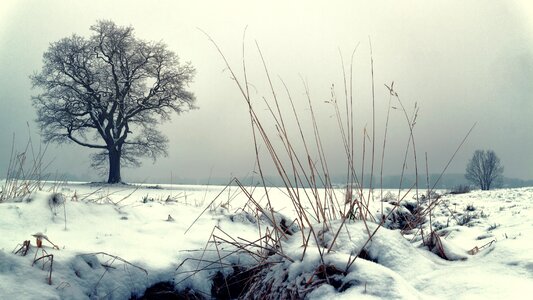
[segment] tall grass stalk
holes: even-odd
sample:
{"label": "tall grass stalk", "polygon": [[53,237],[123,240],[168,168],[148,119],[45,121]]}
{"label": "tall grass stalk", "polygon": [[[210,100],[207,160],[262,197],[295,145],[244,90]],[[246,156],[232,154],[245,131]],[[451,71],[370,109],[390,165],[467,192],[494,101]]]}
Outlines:
{"label": "tall grass stalk", "polygon": [[[259,175],[261,177],[267,199],[268,207],[275,233],[282,231],[276,224],[275,215],[269,198],[259,152],[259,139],[263,142],[296,212],[298,225],[301,229],[308,228],[317,245],[321,244],[315,228],[316,223],[321,224],[321,230],[331,230],[330,222],[340,217],[343,223],[351,217],[361,220],[366,224],[367,220],[374,219],[368,208],[372,196],[373,176],[375,157],[375,96],[373,62],[373,57],[371,57],[372,95],[373,112],[372,117],[372,138],[369,137],[365,128],[363,134],[363,159],[360,183],[355,171],[354,156],[353,85],[353,63],[354,51],[351,58],[349,89],[343,64],[346,118],[343,122],[333,89],[331,101],[334,105],[336,117],[338,122],[347,158],[348,173],[344,204],[349,204],[342,206],[338,203],[331,179],[328,165],[308,85],[303,79],[302,83],[310,114],[313,133],[314,145],[318,158],[316,163],[311,157],[309,144],[303,132],[301,123],[289,90],[284,82],[282,82],[291,105],[301,141],[304,146],[303,160],[302,155],[297,153],[289,136],[287,127],[279,104],[279,100],[264,57],[257,41],[256,45],[272,97],[274,106],[268,104],[267,98],[262,98],[267,104],[267,109],[273,118],[276,126],[277,135],[283,143],[281,149],[276,149],[273,145],[270,134],[266,131],[261,120],[258,115],[250,97],[244,46],[243,47],[243,72],[244,82],[240,81],[220,48],[209,35],[204,32],[222,57],[233,79],[247,104],[252,127],[252,134]],[[367,197],[363,194],[364,176],[364,162],[366,154],[366,141],[367,137],[371,142],[370,165],[371,169],[369,193]],[[303,195],[310,204],[312,210],[306,210],[301,200]],[[310,187],[311,195],[306,191],[301,194],[301,189],[306,184]],[[288,157],[289,164],[282,161],[282,153]],[[359,191],[357,196],[353,197],[354,188]],[[324,189],[324,196],[320,196],[319,189]],[[302,236],[302,244],[307,244],[306,238]],[[366,226],[370,239],[372,232]],[[336,237],[343,226],[337,229]],[[276,234],[278,239],[285,234]],[[332,249],[334,242],[329,247],[328,252]],[[349,128],[346,132],[343,123]],[[278,246],[281,247],[281,241],[278,240]],[[302,162],[307,161],[307,166]],[[323,253],[319,250],[322,258]]]}
{"label": "tall grass stalk", "polygon": [[34,191],[43,189],[44,182],[47,177],[42,175],[51,162],[44,164],[44,157],[46,153],[48,145],[43,146],[41,145],[36,149],[34,149],[33,143],[30,135],[23,151],[15,151],[15,134],[13,134],[11,152],[5,180],[1,188],[0,197],[0,203],[10,199],[20,199],[25,197]]}
{"label": "tall grass stalk", "polygon": [[[398,195],[395,204],[386,214],[381,203],[381,220],[376,220],[369,207],[374,197],[374,175],[376,160],[376,98],[372,44],[369,38],[372,112],[372,131],[362,128],[360,176],[355,161],[356,152],[355,139],[353,72],[354,59],[357,47],[352,51],[348,77],[341,53],[345,112],[341,112],[333,85],[331,89],[331,98],[328,103],[332,104],[346,158],[346,185],[343,189],[343,199],[339,202],[338,191],[332,182],[328,161],[308,83],[301,78],[312,134],[304,134],[301,115],[295,107],[293,97],[286,83],[280,78],[284,93],[277,92],[266,61],[259,44],[255,42],[270,96],[261,98],[271,119],[267,121],[260,116],[256,101],[250,94],[246,60],[245,31],[243,36],[242,55],[242,81],[237,75],[218,44],[206,33],[202,31],[221,56],[247,106],[254,145],[255,163],[267,203],[264,207],[254,197],[253,193],[236,178],[232,179],[246,196],[248,200],[242,210],[246,210],[256,218],[260,238],[255,241],[232,237],[217,226],[209,238],[216,248],[217,262],[205,260],[203,270],[207,270],[217,263],[221,269],[234,266],[222,261],[232,254],[222,255],[221,242],[234,248],[230,253],[247,253],[257,262],[253,270],[273,263],[268,257],[278,255],[280,259],[293,262],[294,258],[285,253],[283,245],[292,233],[286,229],[296,223],[299,233],[292,238],[301,236],[302,254],[300,260],[304,259],[313,240],[322,266],[326,266],[324,257],[334,249],[341,230],[348,230],[347,223],[358,219],[366,228],[367,239],[358,253],[352,253],[346,263],[345,274],[361,254],[366,246],[414,188],[416,200],[420,204],[418,192],[418,165],[414,129],[418,114],[417,103],[410,115],[394,88],[394,83],[387,87],[389,96],[381,155],[380,178],[380,197],[383,198],[383,171],[388,130],[393,98],[399,103],[409,131],[401,173]],[[263,162],[264,158],[259,150],[264,148],[270,162],[282,183],[282,187],[296,214],[294,220],[286,220],[276,212],[269,195]],[[402,195],[402,186],[410,152],[413,158],[415,173],[415,183]],[[364,193],[365,179],[365,160],[369,160],[370,176],[368,180],[368,193]],[[280,103],[284,94],[291,108],[288,113],[282,109]],[[430,205],[421,214],[430,214],[438,201],[430,201]],[[326,244],[322,237],[327,231],[332,232],[333,239]],[[378,222],[377,226],[372,231],[366,222]],[[261,217],[268,219],[269,226],[261,226]],[[291,133],[288,120],[294,121],[296,125]],[[275,128],[272,133],[266,129],[271,121]],[[200,268],[200,263],[192,273],[196,274]],[[199,262],[204,259],[207,245]],[[457,149],[444,171],[457,153]],[[249,280],[259,280],[257,275]],[[428,175],[428,197],[430,192]],[[191,225],[205,212],[207,207]],[[261,289],[260,284],[253,287]],[[209,206],[221,195],[222,191]],[[428,168],[426,155],[426,173]],[[372,144],[368,147],[367,140]]]}

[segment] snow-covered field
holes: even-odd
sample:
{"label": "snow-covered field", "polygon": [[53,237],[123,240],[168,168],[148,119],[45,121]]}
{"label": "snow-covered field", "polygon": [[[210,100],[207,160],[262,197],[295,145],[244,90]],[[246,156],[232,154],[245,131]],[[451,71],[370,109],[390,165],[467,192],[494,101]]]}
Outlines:
{"label": "snow-covered field", "polygon": [[[212,279],[221,264],[205,265],[223,254],[225,244],[205,244],[214,236],[251,242],[258,238],[259,223],[241,210],[247,199],[235,186],[225,190],[211,203],[224,187],[217,186],[150,185],[102,185],[81,183],[51,184],[23,199],[8,200],[0,204],[0,299],[129,299],[141,296],[147,288],[159,282],[173,282],[178,290],[190,289],[208,298],[211,292]],[[399,230],[380,228],[365,248],[366,258],[359,258],[341,275],[332,275],[338,283],[320,281],[320,275],[315,269],[320,260],[319,247],[310,242],[306,255],[302,255],[302,236],[308,236],[308,231],[292,235],[282,247],[287,260],[257,271],[268,273],[273,287],[281,284],[302,289],[316,287],[306,297],[313,299],[504,299],[533,297],[533,187],[443,196],[441,205],[434,210],[432,221],[441,236],[442,246],[450,260],[445,260],[421,246],[421,235],[401,234]],[[351,256],[363,248],[368,238],[368,231],[373,232],[378,224],[368,223],[368,230],[362,221],[349,221],[345,228],[338,233],[335,250],[324,256],[324,264],[343,269]],[[295,215],[283,191],[272,187],[270,195],[275,210],[291,218]],[[240,252],[224,260],[245,265],[253,259]],[[325,246],[332,242],[336,230],[321,232]],[[41,249],[36,248],[36,232],[46,236]],[[26,255],[20,254],[26,249],[20,249],[26,239],[31,243]],[[47,254],[54,255],[50,282],[51,257],[45,257],[32,264],[34,260]],[[376,200],[371,209],[377,213],[381,205]],[[341,222],[330,223],[330,229],[338,228]],[[255,198],[267,201],[256,191]]]}

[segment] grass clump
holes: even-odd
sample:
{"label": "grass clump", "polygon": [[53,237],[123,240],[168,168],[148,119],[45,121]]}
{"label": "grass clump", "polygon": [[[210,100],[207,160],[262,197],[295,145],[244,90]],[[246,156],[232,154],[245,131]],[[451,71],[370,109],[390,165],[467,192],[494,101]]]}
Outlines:
{"label": "grass clump", "polygon": [[21,201],[28,197],[32,192],[43,189],[45,179],[43,174],[48,165],[43,161],[47,148],[40,145],[36,150],[34,147],[30,136],[23,151],[19,151],[15,150],[15,135],[13,135],[11,152],[5,180],[0,188],[0,202],[11,200],[17,200]]}
{"label": "grass clump", "polygon": [[[302,80],[304,101],[307,105],[306,110],[297,110],[291,93],[284,81],[280,80],[281,90],[276,89],[260,47],[255,43],[271,97],[260,97],[265,106],[268,118],[260,114],[265,111],[251,94],[243,43],[243,79],[239,79],[217,44],[207,36],[221,55],[248,108],[253,140],[259,185],[255,187],[244,187],[237,178],[232,179],[247,197],[248,201],[241,210],[256,218],[259,238],[253,241],[236,238],[225,232],[218,226],[214,228],[200,258],[191,258],[188,262],[197,262],[196,267],[179,273],[184,276],[183,281],[202,271],[216,270],[215,281],[224,283],[215,286],[211,296],[218,297],[257,299],[271,299],[304,298],[315,289],[324,284],[329,284],[339,291],[343,291],[356,283],[345,279],[358,258],[365,259],[368,255],[368,247],[374,247],[372,241],[381,227],[394,227],[400,229],[419,230],[440,202],[440,197],[433,192],[438,180],[430,187],[428,178],[426,196],[419,195],[417,154],[413,131],[417,120],[418,108],[416,104],[412,112],[408,112],[394,88],[394,84],[386,85],[389,102],[382,146],[380,175],[382,179],[388,123],[393,100],[407,122],[408,134],[402,169],[402,178],[397,195],[379,193],[381,197],[377,197],[374,175],[377,171],[376,164],[377,148],[375,118],[375,95],[373,61],[372,54],[370,58],[371,74],[372,129],[362,128],[361,151],[357,149],[354,115],[355,110],[352,73],[355,50],[352,54],[348,73],[341,57],[344,82],[343,87],[344,93],[339,100],[333,87],[327,104],[331,106],[338,129],[345,158],[345,181],[340,189],[331,180],[329,163],[315,112],[316,108],[307,83]],[[283,184],[282,189],[286,197],[286,201],[296,214],[290,218],[285,218],[277,212],[265,178],[267,166],[272,167]],[[416,176],[414,185],[406,188],[402,186],[403,178],[407,165],[414,165]],[[302,111],[309,114],[311,133],[304,134]],[[377,213],[371,211],[371,203],[377,198],[383,199]],[[343,243],[354,239],[360,241],[349,251],[342,247]],[[240,282],[247,289],[236,291],[234,281]],[[281,98],[287,99],[287,109],[282,109]],[[344,251],[345,255],[341,260],[334,254]],[[414,202],[404,200],[414,192]],[[264,199],[267,203],[262,205],[259,198]],[[355,227],[357,234],[351,234]]]}
{"label": "grass clump", "polygon": [[476,207],[471,203],[467,205],[465,209],[465,211],[472,212],[476,211]]}
{"label": "grass clump", "polygon": [[471,190],[471,186],[467,185],[459,184],[461,185],[454,186],[449,193],[450,194],[455,194],[453,195],[462,194],[470,193],[472,189]]}

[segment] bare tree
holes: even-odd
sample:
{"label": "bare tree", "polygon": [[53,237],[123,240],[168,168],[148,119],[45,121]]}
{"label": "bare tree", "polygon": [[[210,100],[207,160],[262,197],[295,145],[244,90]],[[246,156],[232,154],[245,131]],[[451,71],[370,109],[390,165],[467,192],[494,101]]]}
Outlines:
{"label": "bare tree", "polygon": [[73,142],[82,146],[97,149],[98,153],[92,155],[92,166],[104,168],[108,160],[108,183],[121,183],[121,166],[140,166],[139,157],[150,157],[155,160],[158,156],[167,154],[167,138],[155,127],[161,122],[169,119],[172,112],[180,113],[194,108],[195,96],[185,89],[193,78],[195,71],[190,63],[180,64],[178,58],[164,43],[143,41],[135,37],[133,27],[121,27],[110,21],[98,21],[95,25],[90,27],[92,34],[88,39],[74,34],[51,44],[43,56],[43,66],[41,72],[30,76],[33,86],[41,88],[43,92],[33,98],[33,105],[37,111],[37,119],[45,141],[61,143]]}
{"label": "bare tree", "polygon": [[476,150],[469,162],[466,169],[466,179],[477,185],[483,190],[488,190],[496,184],[501,183],[503,171],[504,169],[500,162],[500,160],[493,150]]}

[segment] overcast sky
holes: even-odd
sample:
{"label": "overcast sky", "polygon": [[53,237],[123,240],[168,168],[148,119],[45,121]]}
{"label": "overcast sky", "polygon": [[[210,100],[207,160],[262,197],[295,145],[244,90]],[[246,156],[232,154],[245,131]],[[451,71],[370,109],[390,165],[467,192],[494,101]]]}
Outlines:
{"label": "overcast sky", "polygon": [[[100,19],[110,19],[120,25],[132,25],[138,38],[165,42],[184,61],[190,61],[197,69],[196,81],[189,87],[196,95],[199,109],[173,118],[161,127],[170,140],[168,156],[153,163],[148,159],[140,169],[123,169],[123,179],[130,181],[167,181],[172,178],[195,178],[244,176],[254,169],[254,156],[247,108],[216,50],[197,28],[207,31],[219,44],[231,63],[240,71],[244,28],[248,26],[245,43],[253,96],[259,103],[262,96],[270,97],[254,41],[259,43],[280,94],[283,90],[278,75],[286,82],[303,116],[308,114],[301,77],[308,82],[326,151],[334,173],[343,174],[345,158],[332,105],[328,104],[332,83],[338,96],[343,94],[341,52],[346,64],[353,49],[359,44],[354,61],[354,81],[356,101],[356,137],[360,142],[364,125],[372,131],[369,36],[372,42],[376,86],[377,142],[380,155],[388,95],[383,83],[395,82],[395,88],[409,111],[417,101],[420,110],[414,131],[420,163],[424,164],[423,154],[427,152],[430,172],[440,172],[474,122],[476,127],[450,167],[450,173],[462,173],[475,149],[494,149],[505,167],[505,176],[526,179],[533,179],[533,5],[528,1],[197,1],[75,1],[59,0],[37,1],[2,1],[0,8],[0,172],[5,173],[10,155],[12,134],[16,135],[19,150],[28,138],[28,122],[36,145],[39,131],[34,121],[36,115],[29,99],[39,91],[32,90],[28,76],[41,69],[43,53],[51,43],[74,33],[85,36],[90,34],[89,27]],[[89,166],[89,150],[73,145],[49,147],[46,158],[54,161],[48,171],[73,174],[88,179],[98,178]],[[398,110],[392,112],[385,163],[387,174],[399,174],[408,137],[403,116]]]}

